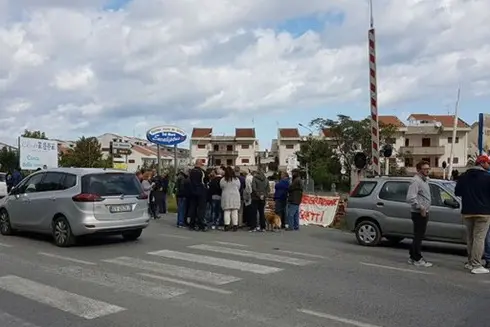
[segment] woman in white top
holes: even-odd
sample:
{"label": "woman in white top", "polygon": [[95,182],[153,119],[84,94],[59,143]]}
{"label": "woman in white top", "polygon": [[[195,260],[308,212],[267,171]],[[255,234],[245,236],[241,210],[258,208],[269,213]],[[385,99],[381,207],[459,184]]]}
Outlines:
{"label": "woman in white top", "polygon": [[152,173],[153,172],[149,171],[144,173],[142,179],[141,184],[144,192],[148,197],[149,213],[152,218],[156,219],[157,217],[154,203],[154,199],[150,198],[151,191],[153,188],[154,184],[150,181],[152,177]]}
{"label": "woman in white top", "polygon": [[241,188],[240,180],[236,177],[235,172],[232,167],[226,167],[224,175],[220,182],[220,186],[222,190],[221,201],[221,206],[223,211],[224,217],[225,231],[228,231],[230,228],[230,222],[234,231],[237,231],[238,227],[238,212],[240,208],[241,204],[240,193],[240,186]]}

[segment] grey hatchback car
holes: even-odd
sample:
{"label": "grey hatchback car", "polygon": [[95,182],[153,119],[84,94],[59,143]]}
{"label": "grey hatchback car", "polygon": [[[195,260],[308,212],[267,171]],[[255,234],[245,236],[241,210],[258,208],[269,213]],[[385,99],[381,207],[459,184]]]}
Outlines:
{"label": "grey hatchback car", "polygon": [[[346,209],[345,221],[348,229],[354,232],[358,243],[365,246],[374,246],[379,244],[383,237],[394,244],[401,242],[405,238],[412,238],[413,230],[409,205],[406,201],[406,197],[411,180],[409,177],[393,177],[384,176],[372,178],[362,179],[355,188],[349,197]],[[460,212],[460,199],[454,195],[455,182],[430,178],[429,183],[431,192],[432,204],[425,238],[426,240],[466,244],[466,232]]]}
{"label": "grey hatchback car", "polygon": [[31,174],[19,183],[0,203],[0,231],[2,235],[10,235],[18,231],[27,231],[48,234],[52,235],[57,246],[66,247],[75,243],[76,237],[91,234],[121,234],[126,240],[135,240],[140,237],[142,230],[148,226],[150,220],[147,210],[147,197],[135,175],[131,173],[122,171],[93,168],[55,168],[41,171]]}

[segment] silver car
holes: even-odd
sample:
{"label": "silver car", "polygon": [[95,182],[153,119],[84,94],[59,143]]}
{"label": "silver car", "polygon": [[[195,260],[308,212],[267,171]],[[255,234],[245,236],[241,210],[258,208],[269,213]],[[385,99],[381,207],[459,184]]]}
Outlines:
{"label": "silver car", "polygon": [[[404,177],[384,177],[362,179],[349,197],[346,209],[345,221],[348,229],[355,233],[358,243],[365,246],[374,246],[379,244],[383,237],[392,243],[398,243],[404,239],[413,237],[413,227],[410,212],[410,207],[405,198],[412,178]],[[454,195],[455,182],[443,180],[429,179],[432,201],[425,239],[428,240],[466,244],[466,230],[460,212],[460,199]]]}
{"label": "silver car", "polygon": [[43,233],[52,235],[57,246],[64,247],[72,245],[78,236],[98,233],[103,234],[121,234],[126,240],[134,240],[140,237],[142,230],[148,226],[150,220],[147,210],[147,196],[144,192],[138,180],[134,174],[121,171],[91,168],[58,168],[40,171],[32,174],[20,182],[0,204],[0,231],[2,235],[10,235],[17,231],[26,231]]}

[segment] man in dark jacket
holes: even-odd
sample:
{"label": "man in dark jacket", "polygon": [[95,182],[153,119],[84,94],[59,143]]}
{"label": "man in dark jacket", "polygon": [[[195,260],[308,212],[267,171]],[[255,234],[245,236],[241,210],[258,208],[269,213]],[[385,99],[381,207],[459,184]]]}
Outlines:
{"label": "man in dark jacket", "polygon": [[206,231],[206,227],[204,219],[206,211],[207,199],[207,187],[205,182],[207,178],[205,172],[202,168],[204,163],[200,160],[197,160],[194,168],[190,170],[189,174],[190,188],[189,202],[190,229]]}
{"label": "man in dark jacket", "polygon": [[485,240],[490,224],[490,175],[488,171],[490,168],[490,158],[485,155],[481,155],[476,159],[475,166],[469,169],[459,177],[455,189],[455,195],[462,197],[462,205],[461,212],[463,216],[467,232],[467,245],[468,261],[464,267],[469,270],[474,274],[486,274],[490,272],[489,270],[483,267],[481,260],[484,252]]}
{"label": "man in dark jacket", "polygon": [[251,217],[256,219],[258,213],[259,217],[259,222],[258,227],[256,222],[249,222],[249,227],[251,231],[265,231],[266,227],[265,214],[265,208],[267,197],[270,192],[269,182],[266,177],[263,171],[259,170],[254,176],[252,182],[252,191],[251,195],[253,208],[252,210]]}
{"label": "man in dark jacket", "polygon": [[181,228],[185,226],[186,224],[187,207],[187,203],[186,199],[188,195],[188,186],[189,182],[188,177],[186,171],[183,170],[179,171],[176,181],[174,191],[177,201],[177,227]]}
{"label": "man in dark jacket", "polygon": [[299,208],[302,200],[303,192],[303,182],[300,176],[300,171],[297,169],[292,169],[292,181],[288,189],[288,204],[287,208],[288,224],[288,230],[299,230]]}
{"label": "man in dark jacket", "polygon": [[287,203],[289,184],[289,176],[286,171],[281,173],[281,178],[275,185],[275,191],[274,195],[275,205],[275,213],[280,216],[282,228],[285,228],[286,224],[286,213]]}

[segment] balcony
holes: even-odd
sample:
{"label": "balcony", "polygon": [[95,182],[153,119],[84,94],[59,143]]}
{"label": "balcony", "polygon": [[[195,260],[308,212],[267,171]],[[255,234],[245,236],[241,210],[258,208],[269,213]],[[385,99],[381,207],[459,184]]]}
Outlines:
{"label": "balcony", "polygon": [[221,150],[215,150],[209,151],[209,155],[212,156],[238,156],[238,151],[232,150],[225,150],[219,149]]}
{"label": "balcony", "polygon": [[437,135],[441,133],[441,128],[440,126],[432,125],[419,125],[417,126],[408,126],[405,132],[405,135]]}
{"label": "balcony", "polygon": [[403,146],[405,147],[400,147],[400,151],[402,154],[409,153],[410,155],[417,156],[441,156],[445,154],[445,147],[443,146],[431,146],[427,147],[417,146]]}

